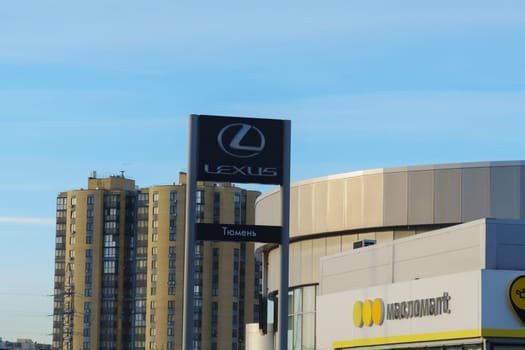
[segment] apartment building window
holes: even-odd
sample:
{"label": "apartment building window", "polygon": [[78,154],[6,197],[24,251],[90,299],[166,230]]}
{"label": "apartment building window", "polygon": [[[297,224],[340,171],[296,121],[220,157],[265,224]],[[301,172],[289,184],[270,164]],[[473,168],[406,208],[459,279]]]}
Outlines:
{"label": "apartment building window", "polygon": [[158,220],[155,218],[152,222],[152,241],[154,242],[158,241]]}
{"label": "apartment building window", "polygon": [[217,350],[218,338],[218,302],[212,302],[211,313],[211,349],[213,350]]}
{"label": "apartment building window", "polygon": [[170,218],[169,236],[169,240],[172,241],[176,241],[176,232],[177,234],[176,226],[177,224],[176,217],[172,217],[174,218]]}
{"label": "apartment building window", "polygon": [[238,338],[239,318],[239,310],[238,303],[234,302],[232,305],[232,350],[237,350],[238,348]]}
{"label": "apartment building window", "polygon": [[90,349],[91,321],[91,306],[92,308],[91,302],[84,302],[84,315],[83,330],[84,340],[83,338],[84,349]]}
{"label": "apartment building window", "polygon": [[94,204],[94,195],[88,195],[87,198],[87,210],[86,214],[87,218],[86,227],[86,244],[92,244],[93,242],[93,226]]}
{"label": "apartment building window", "polygon": [[59,210],[66,210],[67,208],[67,198],[65,197],[58,197],[57,200],[57,205],[56,209]]}
{"label": "apartment building window", "polygon": [[214,192],[213,211],[213,223],[217,223],[216,224],[220,223],[221,203],[220,204],[221,196],[220,192]]}
{"label": "apartment building window", "polygon": [[116,243],[115,238],[113,235],[109,234],[105,234],[104,237],[104,247],[116,247]]}
{"label": "apartment building window", "polygon": [[137,205],[140,207],[147,207],[149,204],[149,194],[146,192],[142,192],[137,195],[137,201],[138,201]]}
{"label": "apartment building window", "polygon": [[121,197],[117,194],[113,194],[105,196],[104,201],[105,199],[105,207],[108,208],[117,208],[119,204],[119,197]]}
{"label": "apartment building window", "polygon": [[106,222],[107,221],[116,221],[119,214],[119,209],[115,207],[111,207],[106,209],[105,208],[104,214]]}
{"label": "apartment building window", "polygon": [[177,214],[177,191],[171,191],[170,194],[170,218],[169,235],[169,239],[170,241],[174,241],[176,240],[176,236]]}
{"label": "apartment building window", "polygon": [[86,297],[90,297],[92,293],[92,249],[86,249],[85,254],[85,282],[84,280],[85,287],[84,294]]}
{"label": "apartment building window", "polygon": [[219,255],[220,249],[218,248],[213,248],[212,269],[212,295],[214,296],[218,296],[219,294]]}
{"label": "apartment building window", "polygon": [[234,248],[233,270],[233,292],[232,290],[233,296],[239,297],[239,291],[240,287],[239,285],[240,265],[240,249],[238,248]]}
{"label": "apartment building window", "polygon": [[234,223],[237,224],[241,224],[241,193],[237,192],[235,192],[234,195]]}
{"label": "apartment building window", "polygon": [[197,190],[196,195],[196,219],[198,223],[203,221],[204,220],[205,200],[205,194],[204,190]]}
{"label": "apartment building window", "polygon": [[104,261],[104,273],[108,274],[112,274],[116,273],[116,268],[117,262],[115,261]]}

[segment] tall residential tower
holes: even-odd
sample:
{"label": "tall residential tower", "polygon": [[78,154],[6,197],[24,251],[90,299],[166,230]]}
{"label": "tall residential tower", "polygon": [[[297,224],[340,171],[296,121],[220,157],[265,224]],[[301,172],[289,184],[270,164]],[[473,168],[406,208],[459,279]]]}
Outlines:
{"label": "tall residential tower", "polygon": [[[180,174],[179,185],[167,185],[138,189],[133,181],[122,174],[98,179],[94,173],[88,180],[88,188],[60,193],[57,198],[53,341],[53,349],[130,349],[141,350],[180,349],[182,345],[183,305],[183,288],[186,179],[185,174]],[[257,321],[260,268],[255,260],[253,243],[198,242],[195,247],[196,252],[194,349],[244,349],[245,323]],[[254,224],[254,205],[258,192],[245,190],[230,184],[199,183],[197,195],[197,221],[208,223]]]}

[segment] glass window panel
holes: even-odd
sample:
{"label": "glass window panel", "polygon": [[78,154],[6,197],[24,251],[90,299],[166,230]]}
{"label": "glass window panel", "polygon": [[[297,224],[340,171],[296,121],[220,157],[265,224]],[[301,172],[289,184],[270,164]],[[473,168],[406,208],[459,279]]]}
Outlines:
{"label": "glass window panel", "polygon": [[288,294],[288,315],[293,315],[294,313],[293,306],[294,308],[294,301],[293,303],[294,298],[293,291],[289,291]]}
{"label": "glass window panel", "polygon": [[303,289],[303,312],[315,312],[315,302],[316,298],[315,293],[315,286],[308,286]]}
{"label": "glass window panel", "polygon": [[302,316],[296,316],[295,318],[294,316],[293,336],[294,340],[293,341],[293,349],[296,350],[301,350],[302,346],[302,336],[301,332],[302,328]]}
{"label": "glass window panel", "polygon": [[294,304],[293,308],[294,314],[298,314],[302,313],[302,289],[300,288],[293,290],[294,294]]}
{"label": "glass window panel", "polygon": [[302,340],[303,350],[314,350],[315,346],[315,314],[313,313],[303,314],[302,335],[303,335]]}

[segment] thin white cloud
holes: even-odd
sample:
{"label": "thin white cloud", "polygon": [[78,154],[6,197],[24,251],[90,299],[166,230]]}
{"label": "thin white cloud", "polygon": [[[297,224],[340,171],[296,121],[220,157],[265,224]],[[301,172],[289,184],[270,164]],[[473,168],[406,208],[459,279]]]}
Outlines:
{"label": "thin white cloud", "polygon": [[0,224],[4,223],[17,224],[31,225],[50,226],[54,226],[55,224],[55,219],[53,218],[45,218],[23,217],[0,217]]}

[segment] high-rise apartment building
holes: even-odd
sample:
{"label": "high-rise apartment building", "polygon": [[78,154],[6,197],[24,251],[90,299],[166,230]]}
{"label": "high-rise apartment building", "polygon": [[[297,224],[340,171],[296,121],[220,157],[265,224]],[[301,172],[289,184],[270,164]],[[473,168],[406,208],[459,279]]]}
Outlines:
{"label": "high-rise apartment building", "polygon": [[[181,173],[178,184],[137,189],[134,180],[125,178],[123,174],[98,179],[94,173],[88,180],[88,188],[60,193],[57,198],[53,336],[53,349],[131,349],[140,350],[181,349],[182,345],[186,177]],[[194,349],[214,350],[227,349],[244,349],[245,324],[257,320],[260,267],[255,261],[253,243],[198,242],[195,247],[196,261],[194,320]],[[199,183],[197,195],[197,221],[208,223],[254,224],[254,205],[258,192],[245,190],[229,184]]]}

